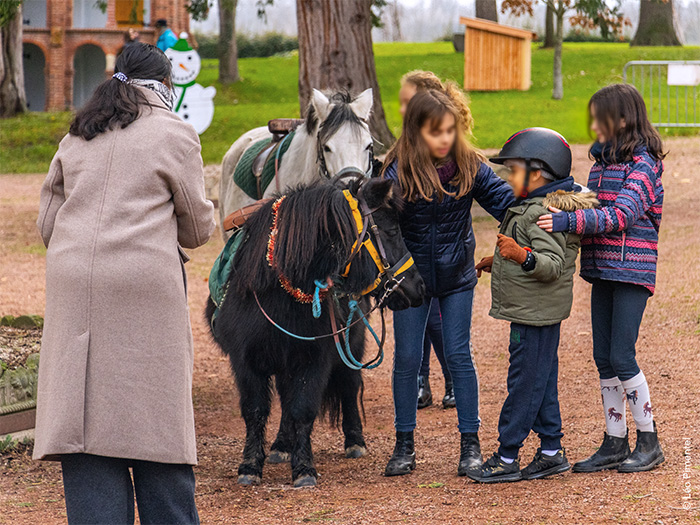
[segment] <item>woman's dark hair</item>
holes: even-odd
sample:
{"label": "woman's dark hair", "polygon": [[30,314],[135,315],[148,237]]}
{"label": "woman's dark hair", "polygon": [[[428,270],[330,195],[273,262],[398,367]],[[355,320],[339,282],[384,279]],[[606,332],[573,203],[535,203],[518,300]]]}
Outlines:
{"label": "woman's dark hair", "polygon": [[634,86],[629,84],[613,84],[597,91],[589,101],[589,117],[592,121],[594,116],[610,144],[610,152],[613,162],[626,162],[632,160],[635,147],[641,145],[645,146],[650,155],[661,161],[665,156],[661,138],[658,132],[649,121],[645,104],[642,96]]}
{"label": "woman's dark hair", "polygon": [[[98,86],[90,99],[77,113],[70,127],[70,134],[90,140],[99,134],[117,127],[125,128],[138,118],[141,106],[150,104],[139,88],[113,77]],[[122,72],[127,78],[142,79],[151,79],[162,81],[171,77],[171,62],[161,50],[150,44],[135,42],[125,47],[116,60],[115,73]]]}

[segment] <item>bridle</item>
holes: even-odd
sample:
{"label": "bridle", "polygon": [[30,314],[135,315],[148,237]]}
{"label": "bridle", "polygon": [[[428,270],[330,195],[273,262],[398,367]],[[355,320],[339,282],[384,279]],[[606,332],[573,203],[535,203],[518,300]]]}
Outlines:
{"label": "bridle", "polygon": [[[280,283],[285,290],[299,302],[306,303],[312,302],[314,310],[314,317],[320,317],[320,301],[324,294],[329,310],[332,332],[315,336],[301,336],[287,330],[273,320],[263,307],[255,291],[253,292],[259,310],[270,323],[285,334],[300,340],[315,341],[325,338],[333,337],[341,359],[349,367],[356,370],[374,368],[382,363],[386,329],[384,314],[385,303],[391,294],[398,290],[405,277],[397,277],[410,269],[415,264],[411,255],[408,251],[394,265],[390,264],[373,215],[379,208],[370,208],[362,196],[362,185],[360,184],[356,197],[347,189],[343,190],[343,194],[350,207],[356,232],[356,237],[349,256],[342,266],[343,270],[332,287],[321,289],[321,284],[328,284],[316,282],[316,292],[312,295],[293,287],[287,278],[279,274]],[[358,255],[363,249],[367,251],[378,270],[376,279],[359,294],[347,294],[342,289],[343,280],[348,277],[353,263]],[[379,348],[375,358],[364,364],[356,360],[352,354],[349,341],[349,328],[362,321],[371,332]],[[274,255],[274,247],[277,228],[277,214],[285,197],[280,197],[273,205],[273,224],[268,242],[267,260],[270,265]],[[345,326],[338,329],[336,318],[336,308],[342,297],[347,298],[350,309],[350,315]],[[375,334],[366,317],[378,308],[381,312],[382,332],[381,339]],[[375,305],[365,314],[359,306],[360,298],[372,294],[376,299]],[[354,176],[363,175],[358,169],[354,168]],[[353,322],[354,314],[359,311],[360,316]],[[340,335],[344,336],[345,349],[340,340]]]}
{"label": "bridle", "polygon": [[[371,177],[373,169],[374,158],[373,149],[373,140],[368,149],[368,166],[367,170],[363,172],[359,169],[355,167],[346,167],[340,170],[333,178],[336,178],[348,175],[355,175],[359,173],[366,177]],[[317,134],[317,161],[319,165],[319,170],[322,176],[328,179],[332,178],[327,166],[324,149],[325,145],[320,139],[320,130]],[[362,120],[363,123],[367,124],[366,120]]]}

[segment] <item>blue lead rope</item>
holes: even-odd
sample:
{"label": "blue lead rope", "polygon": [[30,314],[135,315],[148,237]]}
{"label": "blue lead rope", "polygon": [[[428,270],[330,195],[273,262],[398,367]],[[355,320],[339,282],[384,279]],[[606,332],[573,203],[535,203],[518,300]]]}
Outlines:
{"label": "blue lead rope", "polygon": [[[345,348],[344,350],[338,340],[335,341],[339,356],[345,365],[354,370],[367,369],[372,369],[377,367],[382,363],[384,355],[383,351],[378,361],[371,365],[364,365],[355,359],[350,348],[350,330],[347,329],[344,335]],[[365,315],[359,308],[358,301],[354,299],[350,299],[348,304],[350,309],[349,315],[346,326],[349,327],[351,324],[356,312],[359,310],[362,316],[363,322],[374,338],[377,345],[381,348],[381,341],[371,326]]]}
{"label": "blue lead rope", "polygon": [[321,316],[321,310],[320,291],[323,289],[327,289],[329,286],[328,282],[326,281],[315,280],[314,283],[316,287],[313,296],[312,305],[312,309],[313,317],[317,319]]}

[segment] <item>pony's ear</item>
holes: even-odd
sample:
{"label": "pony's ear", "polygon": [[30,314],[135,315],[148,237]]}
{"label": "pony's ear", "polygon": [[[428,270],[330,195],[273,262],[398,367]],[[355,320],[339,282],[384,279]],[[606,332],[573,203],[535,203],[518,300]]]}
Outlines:
{"label": "pony's ear", "polygon": [[321,122],[325,121],[329,114],[331,110],[332,105],[328,98],[320,91],[313,88],[311,100],[311,104],[314,109],[316,114]]}
{"label": "pony's ear", "polygon": [[365,120],[369,119],[373,104],[373,91],[371,87],[362,92],[350,105],[352,110],[360,119]]}
{"label": "pony's ear", "polygon": [[367,203],[370,208],[391,207],[394,198],[395,184],[391,179],[373,178],[364,183],[363,192]]}

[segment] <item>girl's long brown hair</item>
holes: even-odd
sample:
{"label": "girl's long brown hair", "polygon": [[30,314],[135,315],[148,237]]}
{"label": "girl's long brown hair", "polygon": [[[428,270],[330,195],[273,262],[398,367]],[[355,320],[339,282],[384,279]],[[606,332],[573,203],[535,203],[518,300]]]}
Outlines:
{"label": "girl's long brown hair", "polygon": [[[413,202],[420,198],[430,201],[435,196],[441,201],[445,194],[460,198],[469,192],[473,184],[474,178],[483,160],[483,156],[468,142],[460,110],[446,93],[432,89],[416,94],[409,102],[404,120],[402,134],[387,154],[385,162],[385,169],[396,160],[398,178],[406,200]],[[444,117],[449,114],[454,117],[457,129],[451,155],[457,165],[457,172],[450,183],[454,188],[454,192],[446,190],[441,183],[427,145],[421,136],[421,128],[427,123],[434,129],[439,127]]]}
{"label": "girl's long brown hair", "polygon": [[663,160],[667,154],[663,152],[663,146],[661,138],[658,132],[649,121],[645,104],[642,96],[634,86],[627,84],[614,84],[605,87],[596,92],[589,101],[589,115],[594,114],[596,119],[603,128],[611,147],[610,154],[614,163],[632,161],[634,149],[640,145],[645,145],[650,155],[659,160]]}

